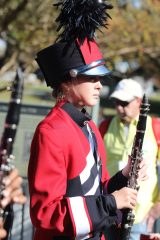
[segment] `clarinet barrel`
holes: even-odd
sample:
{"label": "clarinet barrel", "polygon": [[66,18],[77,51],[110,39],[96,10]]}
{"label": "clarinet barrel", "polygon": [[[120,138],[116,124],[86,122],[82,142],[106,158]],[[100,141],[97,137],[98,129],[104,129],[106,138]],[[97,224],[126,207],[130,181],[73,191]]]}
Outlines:
{"label": "clarinet barrel", "polygon": [[[148,100],[144,94],[140,109],[140,113],[137,125],[136,132],[133,145],[132,147],[131,158],[131,169],[129,175],[127,186],[127,187],[138,190],[139,188],[137,180],[138,172],[139,168],[139,164],[141,160],[142,150],[144,136],[146,128],[147,116],[149,109],[150,104],[149,106]],[[124,209],[123,211],[121,228],[120,229],[120,233],[119,240],[129,240],[130,236],[131,229],[133,225],[135,216],[134,215],[131,209]]]}
{"label": "clarinet barrel", "polygon": [[[17,70],[15,79],[14,80],[11,89],[11,95],[7,113],[5,121],[4,128],[1,139],[0,144],[0,199],[4,198],[2,193],[4,189],[3,182],[2,184],[3,178],[4,178],[10,173],[13,168],[14,170],[14,157],[12,154],[13,150],[13,146],[19,122],[20,114],[21,103],[23,92],[24,80],[22,74],[22,72],[20,66]],[[10,204],[4,209],[0,207],[0,216],[3,220],[4,224],[4,228],[5,228],[8,234],[11,229],[13,220],[13,213],[12,204]],[[8,237],[4,238],[8,240]]]}
{"label": "clarinet barrel", "polygon": [[[8,140],[10,137],[12,140],[12,146],[14,142],[20,115],[21,102],[23,93],[23,90],[24,80],[23,80],[21,68],[18,68],[17,71],[15,79],[13,82],[11,89],[11,91],[12,91],[10,100],[7,114],[5,122],[4,129],[1,140],[0,147],[0,151],[5,149],[7,148]],[[13,150],[11,149],[10,149],[11,151]]]}

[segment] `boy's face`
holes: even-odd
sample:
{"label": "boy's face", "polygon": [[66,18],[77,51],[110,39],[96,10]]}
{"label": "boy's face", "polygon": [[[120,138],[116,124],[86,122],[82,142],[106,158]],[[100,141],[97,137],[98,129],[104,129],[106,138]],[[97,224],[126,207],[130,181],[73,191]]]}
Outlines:
{"label": "boy's face", "polygon": [[100,77],[81,76],[78,76],[76,80],[75,78],[72,82],[68,83],[69,84],[68,87],[67,100],[80,109],[85,106],[87,106],[91,107],[95,105],[99,99],[100,95],[100,91],[102,87],[102,85],[100,81]]}

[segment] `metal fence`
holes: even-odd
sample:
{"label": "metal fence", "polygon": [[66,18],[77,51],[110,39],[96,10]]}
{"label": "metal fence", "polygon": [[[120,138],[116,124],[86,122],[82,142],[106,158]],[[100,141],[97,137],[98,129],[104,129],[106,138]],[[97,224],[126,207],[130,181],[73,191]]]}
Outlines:
{"label": "metal fence", "polygon": [[24,193],[27,197],[27,201],[25,205],[15,204],[13,205],[14,213],[14,217],[13,226],[9,236],[9,240],[31,240],[33,239],[34,229],[30,219],[29,208],[29,200],[28,183],[26,178],[25,178],[23,183],[23,187]]}

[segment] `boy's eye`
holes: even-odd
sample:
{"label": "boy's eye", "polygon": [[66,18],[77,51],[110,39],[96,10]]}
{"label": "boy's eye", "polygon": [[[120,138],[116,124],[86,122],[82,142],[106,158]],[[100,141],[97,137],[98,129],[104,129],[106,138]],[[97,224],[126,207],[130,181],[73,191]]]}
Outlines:
{"label": "boy's eye", "polygon": [[85,78],[87,82],[88,81],[94,83],[101,80],[100,79],[99,77],[95,77],[91,76],[93,77],[87,77]]}

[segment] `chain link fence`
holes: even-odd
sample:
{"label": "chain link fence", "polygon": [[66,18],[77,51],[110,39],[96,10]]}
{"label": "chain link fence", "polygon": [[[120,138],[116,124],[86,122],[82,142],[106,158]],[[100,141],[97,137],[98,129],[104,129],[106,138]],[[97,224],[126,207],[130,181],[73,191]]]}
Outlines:
{"label": "chain link fence", "polygon": [[24,178],[23,185],[24,194],[27,196],[27,201],[24,205],[16,204],[13,205],[14,213],[14,217],[13,226],[8,239],[11,240],[31,240],[33,239],[34,229],[30,219],[29,208],[29,197],[28,186],[28,182],[26,178]]}

